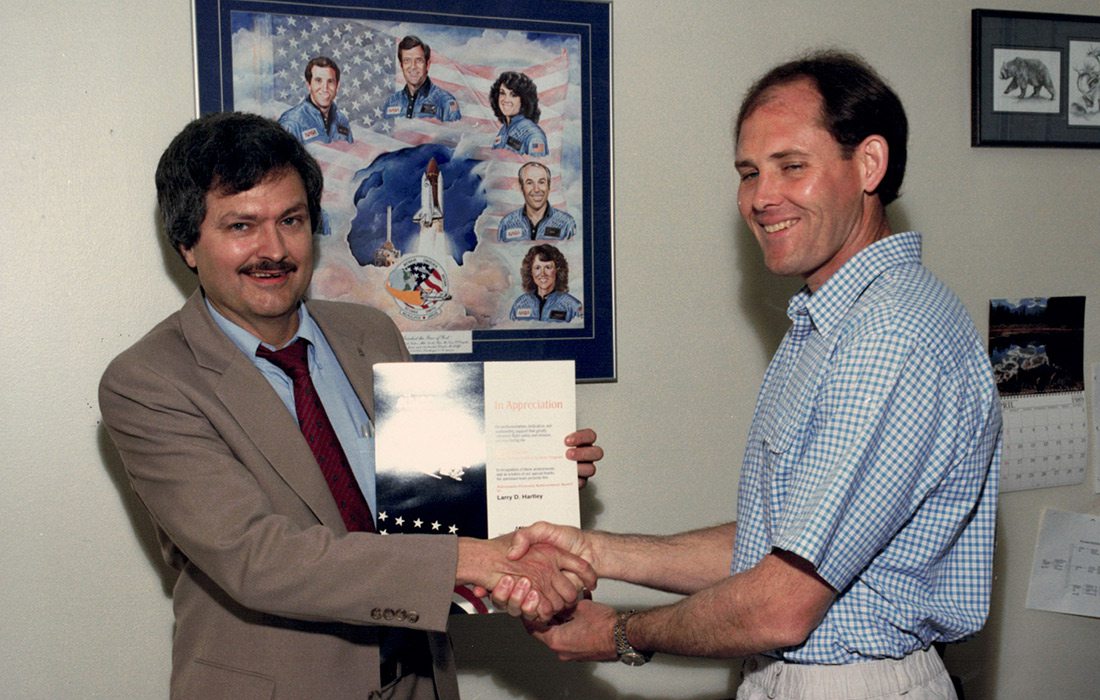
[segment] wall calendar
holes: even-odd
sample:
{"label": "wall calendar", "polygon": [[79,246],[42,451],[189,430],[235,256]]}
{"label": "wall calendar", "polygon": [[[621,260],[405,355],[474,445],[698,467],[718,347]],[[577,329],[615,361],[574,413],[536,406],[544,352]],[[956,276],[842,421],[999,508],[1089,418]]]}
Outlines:
{"label": "wall calendar", "polygon": [[1003,492],[1080,483],[1084,481],[1088,462],[1088,431],[1084,379],[1083,345],[1085,297],[1076,296],[1011,300],[997,299],[990,302],[990,354],[1001,402],[1004,432],[1000,487]]}

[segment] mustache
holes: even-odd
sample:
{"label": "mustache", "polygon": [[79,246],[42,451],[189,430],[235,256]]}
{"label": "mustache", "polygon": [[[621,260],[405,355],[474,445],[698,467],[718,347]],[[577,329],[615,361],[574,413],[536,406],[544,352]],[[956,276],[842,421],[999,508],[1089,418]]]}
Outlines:
{"label": "mustache", "polygon": [[258,272],[269,273],[291,273],[298,269],[297,265],[289,261],[284,260],[280,261],[272,261],[266,260],[246,265],[239,269],[240,274],[250,274]]}

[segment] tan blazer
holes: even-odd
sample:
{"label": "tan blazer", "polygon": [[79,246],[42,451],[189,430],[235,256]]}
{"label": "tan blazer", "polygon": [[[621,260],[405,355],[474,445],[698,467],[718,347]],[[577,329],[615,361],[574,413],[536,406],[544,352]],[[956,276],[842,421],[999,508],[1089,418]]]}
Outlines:
{"label": "tan blazer", "polygon": [[[173,594],[175,617],[171,687],[173,697],[242,700],[261,698],[329,700],[376,697],[380,686],[378,624],[427,631],[434,658],[436,684],[440,699],[458,698],[453,659],[445,633],[457,559],[457,538],[447,536],[347,533],[328,487],[297,425],[260,372],[215,325],[198,290],[185,304],[109,365],[100,384],[100,404],[104,422],[121,455],[132,485],[153,518],[166,562],[180,572]],[[373,420],[372,364],[409,359],[399,333],[387,316],[365,306],[317,301],[307,305]],[[426,697],[418,691],[398,692],[395,697]]]}

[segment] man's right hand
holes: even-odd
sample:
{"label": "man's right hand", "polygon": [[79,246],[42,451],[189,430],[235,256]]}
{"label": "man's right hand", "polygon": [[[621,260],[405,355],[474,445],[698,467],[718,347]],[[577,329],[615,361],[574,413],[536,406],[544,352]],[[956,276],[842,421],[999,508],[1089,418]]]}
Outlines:
{"label": "man's right hand", "polygon": [[[598,573],[594,551],[585,532],[573,527],[558,525],[540,521],[528,527],[516,530],[511,536],[511,545],[507,553],[508,559],[517,560],[529,555],[533,551],[541,547],[550,546],[579,557],[592,565],[593,577]],[[521,580],[502,580],[491,592],[491,600],[497,608],[507,610],[510,615],[533,619],[531,613],[538,601],[530,595],[531,586]],[[584,581],[584,587],[590,590],[595,588],[595,579],[590,583]]]}
{"label": "man's right hand", "polygon": [[505,598],[515,596],[521,600],[516,605],[505,605],[511,615],[547,622],[563,610],[574,605],[584,588],[594,588],[597,580],[594,570],[585,559],[547,543],[530,542],[525,545],[523,553],[506,556],[511,536],[505,535],[492,540],[459,539],[459,558],[456,582],[460,584],[472,584],[484,590],[495,591],[501,589]]}

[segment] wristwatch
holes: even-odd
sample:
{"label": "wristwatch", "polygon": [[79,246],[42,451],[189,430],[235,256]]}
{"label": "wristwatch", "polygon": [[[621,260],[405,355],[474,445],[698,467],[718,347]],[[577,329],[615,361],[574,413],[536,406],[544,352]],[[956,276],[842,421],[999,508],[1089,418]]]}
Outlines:
{"label": "wristwatch", "polygon": [[627,620],[638,611],[632,609],[627,611],[618,613],[613,632],[617,655],[620,661],[630,666],[641,666],[651,660],[653,654],[638,651],[632,647],[627,638],[626,629]]}

